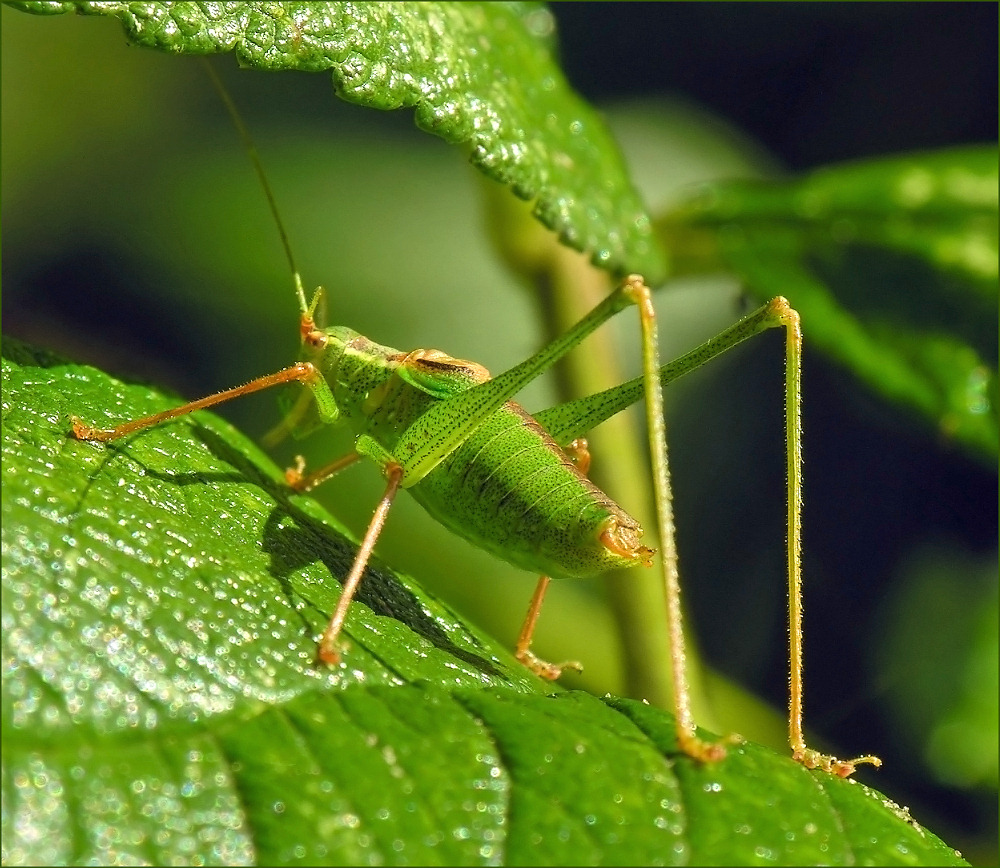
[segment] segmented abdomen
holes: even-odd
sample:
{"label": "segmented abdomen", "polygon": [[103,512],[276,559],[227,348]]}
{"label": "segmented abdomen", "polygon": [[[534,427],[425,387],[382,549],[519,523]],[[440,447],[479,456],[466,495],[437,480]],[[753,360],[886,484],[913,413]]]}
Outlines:
{"label": "segmented abdomen", "polygon": [[458,449],[409,491],[436,519],[457,534],[520,568],[555,577],[581,577],[648,561],[651,551],[638,543],[642,533],[640,524],[579,472],[533,418],[512,401],[495,413]]}

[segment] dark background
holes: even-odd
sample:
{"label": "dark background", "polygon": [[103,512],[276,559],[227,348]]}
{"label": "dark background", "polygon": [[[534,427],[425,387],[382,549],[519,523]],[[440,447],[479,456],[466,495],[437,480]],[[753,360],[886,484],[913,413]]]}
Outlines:
{"label": "dark background", "polygon": [[681,93],[720,114],[754,136],[794,170],[831,162],[900,151],[995,140],[997,127],[997,10],[992,3],[863,3],[783,4],[723,3],[556,3],[551,7],[558,21],[563,66],[572,83],[586,96],[597,101],[663,91]]}

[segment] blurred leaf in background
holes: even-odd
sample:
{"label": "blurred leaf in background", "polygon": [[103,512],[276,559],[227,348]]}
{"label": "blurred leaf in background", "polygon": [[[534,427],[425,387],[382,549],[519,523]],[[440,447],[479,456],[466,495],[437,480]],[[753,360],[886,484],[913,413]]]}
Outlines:
{"label": "blurred leaf in background", "polygon": [[[123,372],[165,382],[191,397],[284,366],[296,347],[294,304],[277,237],[235,134],[197,63],[125,47],[116,24],[67,18],[39,21],[3,10],[4,329]],[[685,201],[678,185],[747,176],[995,138],[996,77],[995,6],[930,4],[876,6],[556,5],[562,58],[574,85],[605,103],[639,186],[656,214]],[[900,672],[872,654],[902,608],[884,607],[929,538],[974,563],[989,562],[996,549],[996,473],[828,365],[806,345],[806,632],[808,721],[825,735],[887,755],[879,786],[983,865],[996,861],[996,792],[989,758],[978,753],[947,770],[949,753],[916,746],[960,717],[964,732],[991,731],[990,710],[958,696],[916,733],[898,704],[925,711]],[[331,289],[331,317],[396,347],[437,346],[500,370],[525,357],[541,338],[528,301],[500,267],[475,220],[478,193],[461,154],[413,130],[407,113],[378,114],[337,103],[325,76],[239,74],[219,64],[258,142],[306,279]],[[763,340],[671,390],[671,433],[685,589],[706,657],[718,670],[782,708],[786,676],[782,558],[780,345]],[[434,588],[498,638],[513,637],[532,583],[449,537],[404,502],[379,545],[384,558],[413,572],[420,563],[434,562]],[[597,585],[558,585],[539,633],[544,655],[587,659],[585,687],[622,692],[618,644]],[[667,340],[680,353],[738,316],[739,282],[698,277],[680,281],[659,301]],[[821,260],[816,268],[848,284],[863,275],[865,296],[915,282],[900,258],[851,252],[853,261]],[[348,526],[362,527],[379,490],[375,476],[358,472],[322,495]],[[946,571],[963,604],[948,607],[957,635],[977,635],[991,599],[972,592],[975,570]],[[265,397],[225,411],[242,429],[259,436],[278,418],[272,400]],[[741,704],[720,727],[745,730],[748,708]],[[524,400],[532,408],[554,403],[542,385]],[[982,654],[969,650],[966,672],[981,671]],[[996,359],[989,342],[976,338],[981,358]],[[321,444],[317,460],[339,452],[337,444]],[[951,305],[951,314],[977,310],[974,303]],[[893,291],[892,305],[907,305],[906,291]],[[680,91],[687,103],[662,99],[666,91]],[[634,344],[631,326],[621,324],[622,340]],[[933,593],[919,599],[938,612]]]}
{"label": "blurred leaf in background", "polygon": [[922,415],[945,442],[953,441],[992,467],[1000,445],[996,334],[998,262],[998,181],[996,148],[988,144],[828,167],[786,183],[728,183],[704,185],[693,198],[660,218],[659,229],[682,273],[728,269],[739,275],[748,293],[763,302],[781,292],[795,299],[810,345],[854,371],[861,380],[889,400]]}

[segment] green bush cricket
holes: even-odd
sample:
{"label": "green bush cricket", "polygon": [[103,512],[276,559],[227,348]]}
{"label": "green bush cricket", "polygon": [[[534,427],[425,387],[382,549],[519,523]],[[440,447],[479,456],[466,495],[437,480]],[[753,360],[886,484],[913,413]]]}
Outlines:
{"label": "green bush cricket", "polygon": [[[589,576],[617,566],[650,565],[654,551],[638,542],[643,532],[638,523],[587,479],[585,432],[641,399],[645,399],[670,639],[678,741],[685,753],[709,762],[724,757],[725,746],[696,738],[688,691],[661,387],[763,330],[779,326],[786,329],[786,417],[788,500],[788,589],[790,602],[791,680],[789,735],[793,758],[807,766],[848,777],[859,763],[881,764],[872,756],[843,761],[807,748],[802,731],[801,600],[800,582],[801,436],[799,417],[801,336],[798,315],[782,297],[775,299],[699,347],[665,366],[660,366],[655,315],[643,278],[631,275],[571,329],[525,361],[491,379],[483,366],[424,348],[405,353],[373,343],[347,327],[320,328],[315,320],[321,292],[308,302],[266,179],[251,144],[250,153],[277,221],[293,273],[300,312],[301,361],[285,369],[183,406],[102,431],[74,419],[73,432],[78,439],[109,441],[184,414],[283,383],[298,382],[308,387],[292,414],[292,424],[314,406],[322,423],[347,422],[357,436],[354,452],[309,475],[301,467],[288,471],[288,482],[299,491],[312,488],[364,456],[377,464],[387,484],[347,576],[336,608],[318,645],[317,663],[334,666],[340,660],[339,638],[348,610],[398,489],[407,487],[428,512],[457,535],[519,567],[541,574],[517,643],[516,657],[541,677],[556,679],[564,668],[538,659],[529,648],[549,579]],[[640,314],[643,375],[617,387],[559,405],[529,417],[511,398],[612,316],[633,305]],[[250,140],[229,99],[224,97],[246,142]]]}

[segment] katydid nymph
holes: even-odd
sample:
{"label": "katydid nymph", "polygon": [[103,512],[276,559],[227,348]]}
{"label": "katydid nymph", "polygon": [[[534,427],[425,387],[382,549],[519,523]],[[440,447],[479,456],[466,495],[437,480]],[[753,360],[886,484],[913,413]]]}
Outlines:
{"label": "katydid nymph", "polygon": [[[881,764],[875,756],[841,760],[806,747],[802,730],[801,599],[800,585],[801,433],[799,420],[801,333],[798,315],[784,298],[776,298],[689,353],[665,365],[660,365],[655,315],[650,290],[640,276],[630,275],[575,326],[521,363],[492,378],[483,366],[429,348],[403,352],[374,343],[346,326],[322,327],[316,322],[321,290],[308,301],[269,187],[247,133],[227,94],[223,94],[262,182],[291,266],[299,309],[300,359],[295,365],[170,410],[101,430],[73,418],[73,435],[81,440],[110,441],[205,407],[281,384],[296,382],[306,387],[291,413],[293,420],[310,411],[324,424],[347,423],[356,435],[354,452],[308,474],[301,465],[287,472],[288,483],[296,490],[309,490],[363,457],[373,462],[385,478],[385,489],[342,586],[340,598],[318,645],[317,666],[336,666],[345,652],[339,639],[351,603],[398,490],[405,487],[432,516],[456,534],[516,566],[540,576],[516,645],[516,658],[542,678],[557,679],[565,665],[548,664],[531,653],[531,639],[550,578],[588,577],[621,566],[653,565],[655,550],[640,543],[643,531],[638,522],[585,477],[589,458],[584,435],[592,428],[640,400],[645,400],[660,548],[658,559],[664,582],[678,743],[683,751],[700,761],[716,761],[725,756],[725,743],[708,743],[696,737],[688,690],[662,396],[662,387],[755,334],[778,326],[785,329],[788,538],[787,576],[790,605],[791,678],[789,737],[793,758],[806,766],[848,777],[859,763]],[[639,312],[643,375],[613,388],[530,415],[511,399],[523,388],[609,319],[631,306]]]}

